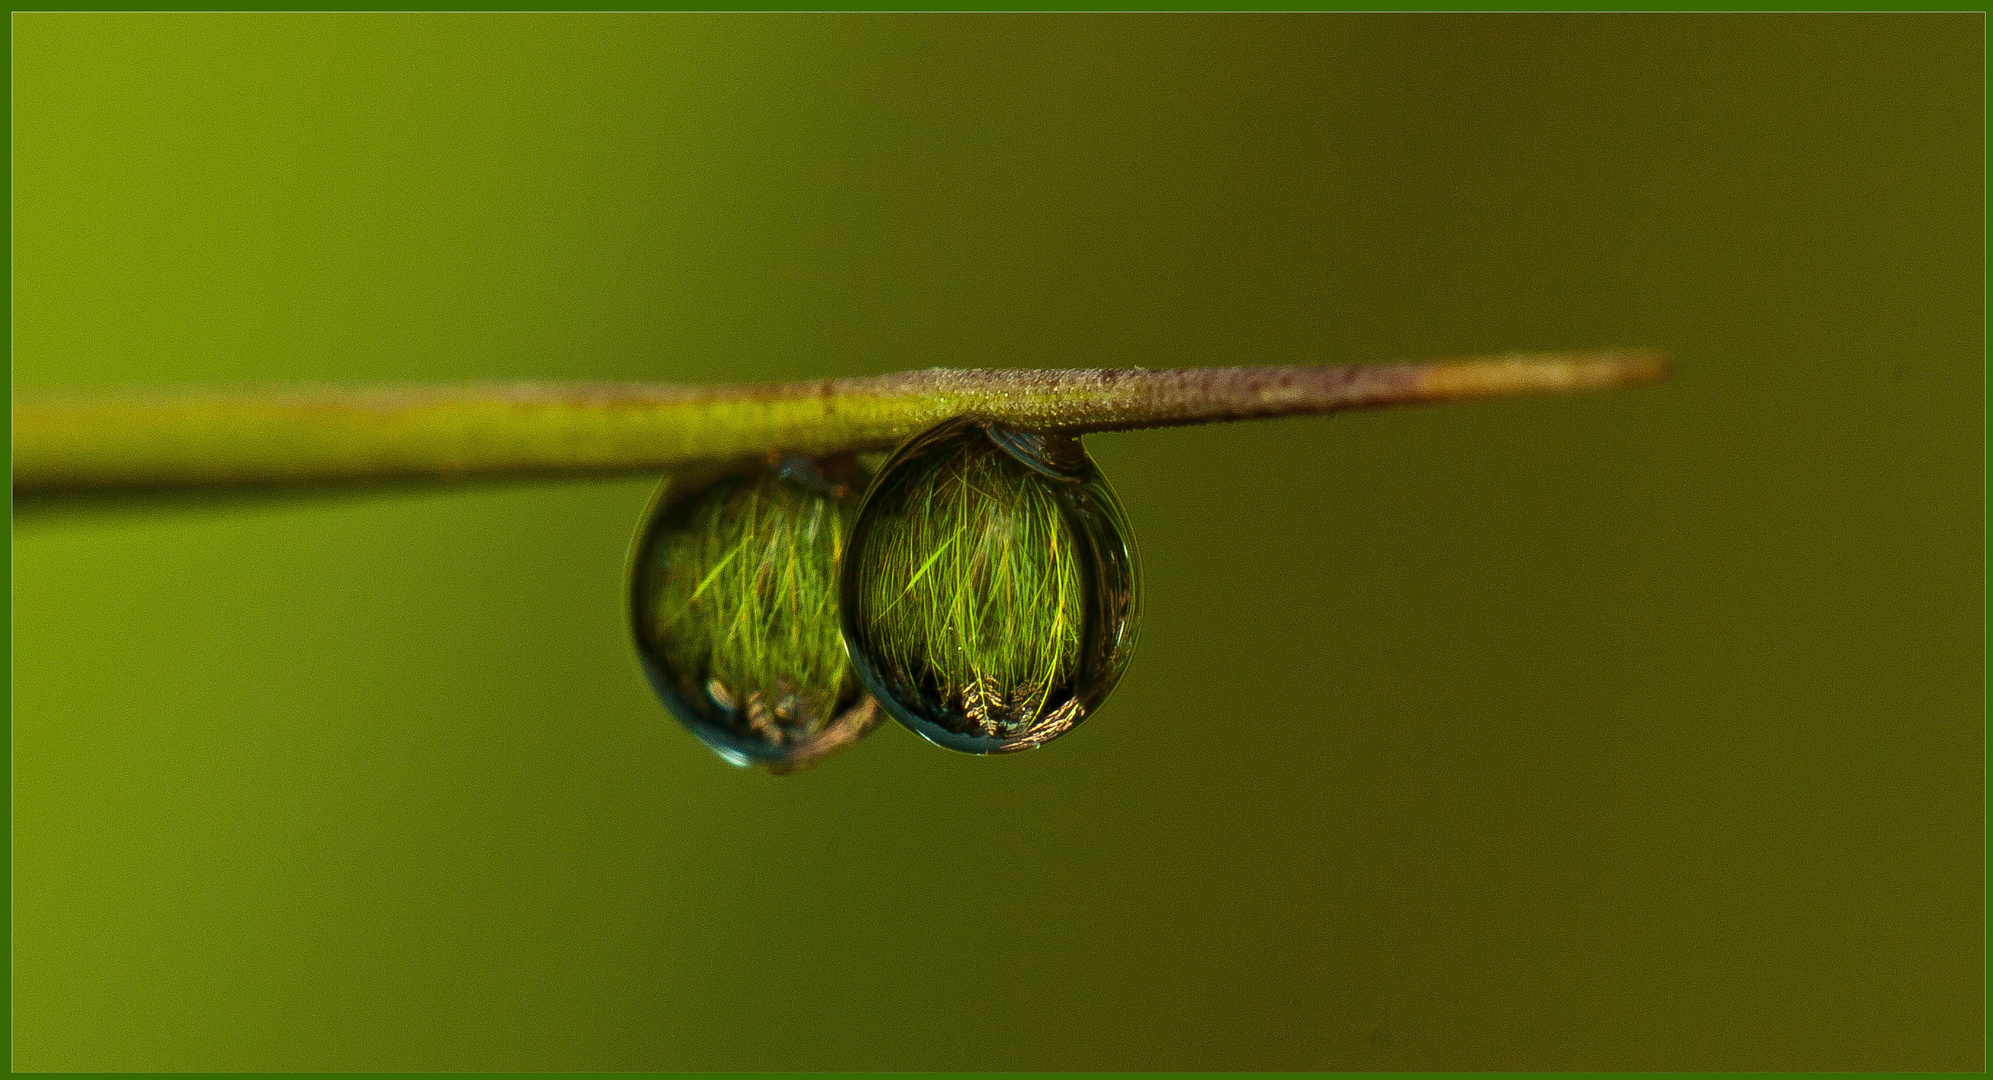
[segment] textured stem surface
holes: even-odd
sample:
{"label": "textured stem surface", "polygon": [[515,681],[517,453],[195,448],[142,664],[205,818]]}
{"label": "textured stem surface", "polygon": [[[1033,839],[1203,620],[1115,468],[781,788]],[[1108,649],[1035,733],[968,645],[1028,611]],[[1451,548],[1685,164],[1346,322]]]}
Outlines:
{"label": "textured stem surface", "polygon": [[667,472],[684,464],[776,451],[823,453],[886,447],[953,415],[977,415],[1022,428],[1090,432],[1334,412],[1346,409],[1573,392],[1655,382],[1669,373],[1667,358],[1653,351],[1536,354],[1387,365],[1094,370],[930,370],[875,377],[778,384],[700,387],[570,383],[412,387],[305,387],[19,399],[13,407],[14,491],[17,499],[64,496],[154,496],[213,491],[528,476],[559,477]]}

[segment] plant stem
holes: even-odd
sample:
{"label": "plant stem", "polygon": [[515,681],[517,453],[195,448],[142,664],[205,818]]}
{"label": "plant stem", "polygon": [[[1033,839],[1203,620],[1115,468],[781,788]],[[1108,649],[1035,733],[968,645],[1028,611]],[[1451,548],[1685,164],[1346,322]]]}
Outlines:
{"label": "plant stem", "polygon": [[1371,407],[1573,392],[1655,382],[1668,375],[1668,359],[1652,351],[1535,354],[1391,365],[1094,370],[928,370],[876,377],[779,384],[701,387],[572,383],[414,387],[306,387],[16,400],[13,412],[15,498],[165,496],[213,491],[531,476],[546,477],[662,473],[682,465],[776,451],[824,453],[884,448],[951,416],[973,414],[1025,429],[1092,432],[1319,413]]}

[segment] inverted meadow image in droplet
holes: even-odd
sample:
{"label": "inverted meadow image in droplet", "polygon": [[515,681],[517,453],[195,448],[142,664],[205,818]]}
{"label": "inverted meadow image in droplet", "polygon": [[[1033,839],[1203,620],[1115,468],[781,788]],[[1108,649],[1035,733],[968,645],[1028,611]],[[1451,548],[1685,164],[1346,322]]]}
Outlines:
{"label": "inverted meadow image in droplet", "polygon": [[689,481],[664,481],[640,529],[629,571],[631,625],[640,661],[661,702],[691,731],[725,759],[741,766],[759,762],[779,772],[812,762],[863,737],[877,723],[878,706],[864,693],[839,634],[837,572],[866,471],[849,457],[821,461],[781,456]]}
{"label": "inverted meadow image in droplet", "polygon": [[853,526],[840,578],[841,617],[856,670],[869,691],[903,724],[940,746],[979,755],[1035,749],[1071,730],[1097,709],[1120,677],[1133,650],[1139,606],[1139,571],[1133,540],[1119,501],[1074,437],[1021,432],[959,418],[930,429],[897,451],[875,476]]}

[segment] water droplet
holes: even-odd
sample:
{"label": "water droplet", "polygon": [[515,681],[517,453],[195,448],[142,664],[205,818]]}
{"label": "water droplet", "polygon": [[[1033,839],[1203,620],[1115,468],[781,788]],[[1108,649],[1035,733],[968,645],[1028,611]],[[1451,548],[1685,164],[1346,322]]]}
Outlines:
{"label": "water droplet", "polygon": [[629,576],[631,624],[643,669],[664,705],[709,747],[734,764],[764,763],[778,773],[815,760],[862,737],[877,723],[878,707],[861,689],[842,642],[837,617],[837,568],[867,472],[851,457],[822,460],[780,457],[699,477],[667,479],[654,496],[632,553]]}
{"label": "water droplet", "polygon": [[860,679],[894,717],[935,744],[970,753],[1003,753],[1035,748],[1072,729],[1096,709],[1119,679],[1133,650],[1139,605],[1139,566],[1123,507],[1075,438],[1005,429],[959,418],[926,431],[895,452],[875,477],[854,522],[840,579],[842,625]]}

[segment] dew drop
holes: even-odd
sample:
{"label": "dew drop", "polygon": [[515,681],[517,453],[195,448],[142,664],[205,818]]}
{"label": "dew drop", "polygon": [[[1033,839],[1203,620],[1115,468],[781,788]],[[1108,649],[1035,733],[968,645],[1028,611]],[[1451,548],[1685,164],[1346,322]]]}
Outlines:
{"label": "dew drop", "polygon": [[841,640],[837,615],[839,560],[867,473],[854,459],[774,458],[692,479],[666,479],[654,496],[631,553],[628,604],[638,655],[652,686],[669,711],[721,757],[737,765],[763,763],[779,773],[812,762],[859,739],[877,723],[878,708],[862,689]]}
{"label": "dew drop", "polygon": [[1139,569],[1131,532],[1119,501],[1074,437],[1008,430],[965,418],[946,422],[909,441],[880,468],[858,509],[840,577],[841,621],[859,678],[890,714],[920,735],[943,747],[979,755],[1036,748],[1074,728],[1097,708],[1119,679],[1133,650],[1139,605]]}

